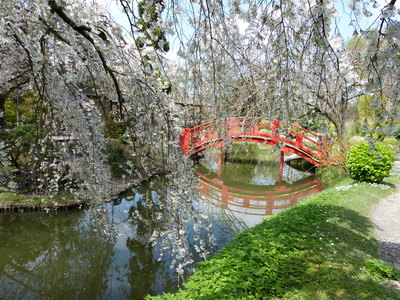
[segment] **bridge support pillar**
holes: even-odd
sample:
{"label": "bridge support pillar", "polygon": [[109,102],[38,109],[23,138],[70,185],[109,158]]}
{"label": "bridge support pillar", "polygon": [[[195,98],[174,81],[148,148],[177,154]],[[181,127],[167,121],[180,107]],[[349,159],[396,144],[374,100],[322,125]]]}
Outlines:
{"label": "bridge support pillar", "polygon": [[219,149],[218,162],[218,177],[220,177],[222,172],[223,156],[223,149],[221,148]]}
{"label": "bridge support pillar", "polygon": [[283,170],[284,164],[284,153],[282,150],[280,153],[280,162],[279,169],[280,167],[279,172],[279,183],[283,182],[282,181]]}

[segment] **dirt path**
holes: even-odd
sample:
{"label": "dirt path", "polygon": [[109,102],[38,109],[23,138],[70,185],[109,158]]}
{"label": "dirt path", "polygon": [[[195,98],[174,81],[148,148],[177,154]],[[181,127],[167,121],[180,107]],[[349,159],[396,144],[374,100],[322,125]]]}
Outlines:
{"label": "dirt path", "polygon": [[[379,244],[379,255],[382,260],[399,269],[400,269],[400,184],[396,184],[397,190],[395,194],[381,200],[378,204],[374,206],[370,213],[375,230],[375,234]],[[396,161],[393,170],[395,172],[400,172],[400,161]]]}

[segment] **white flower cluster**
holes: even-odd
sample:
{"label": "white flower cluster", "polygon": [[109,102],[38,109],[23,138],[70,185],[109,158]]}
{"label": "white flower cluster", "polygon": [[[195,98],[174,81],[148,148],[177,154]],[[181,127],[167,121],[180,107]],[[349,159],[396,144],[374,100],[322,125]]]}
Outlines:
{"label": "white flower cluster", "polygon": [[385,184],[374,183],[370,183],[371,186],[374,187],[378,187],[382,189],[390,189],[391,187],[389,185]]}
{"label": "white flower cluster", "polygon": [[[359,183],[355,183],[353,184],[341,186],[336,187],[335,189],[338,190],[344,191],[360,185]],[[373,187],[377,187],[383,189],[388,189],[392,188],[390,186],[386,184],[372,183],[368,183],[369,185]]]}
{"label": "white flower cluster", "polygon": [[338,190],[342,190],[343,191],[348,190],[357,185],[358,184],[350,184],[352,185],[339,186],[334,189]]}

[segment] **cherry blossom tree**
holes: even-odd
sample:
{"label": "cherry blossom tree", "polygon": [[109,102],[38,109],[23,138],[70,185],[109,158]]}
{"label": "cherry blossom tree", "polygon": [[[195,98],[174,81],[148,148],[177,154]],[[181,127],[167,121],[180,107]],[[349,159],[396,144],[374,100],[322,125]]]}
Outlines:
{"label": "cherry blossom tree", "polygon": [[[54,192],[61,188],[85,191],[81,196],[88,196],[99,192],[98,199],[104,198],[112,189],[110,178],[105,156],[105,143],[102,119],[109,119],[126,123],[128,128],[128,141],[135,150],[133,171],[139,176],[147,177],[160,169],[160,162],[154,167],[154,156],[168,157],[167,152],[173,150],[168,142],[173,136],[169,114],[168,105],[165,101],[165,83],[160,72],[154,72],[157,63],[149,61],[159,49],[146,41],[152,37],[145,35],[144,42],[147,47],[138,52],[139,47],[126,38],[120,25],[114,22],[98,5],[90,6],[84,1],[3,1],[1,9],[2,71],[6,76],[2,76],[3,99],[15,88],[23,88],[34,91],[37,97],[37,143],[31,147],[32,167],[30,171],[38,191]],[[70,138],[62,142],[52,138],[65,132]]]}

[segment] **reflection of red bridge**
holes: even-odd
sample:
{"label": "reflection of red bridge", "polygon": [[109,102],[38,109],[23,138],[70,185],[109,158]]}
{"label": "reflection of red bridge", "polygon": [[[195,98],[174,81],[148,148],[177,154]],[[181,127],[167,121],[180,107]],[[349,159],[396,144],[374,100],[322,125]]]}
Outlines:
{"label": "reflection of red bridge", "polygon": [[327,141],[326,137],[317,134],[296,125],[288,124],[276,120],[272,121],[268,119],[260,121],[260,119],[251,117],[248,118],[240,117],[225,119],[223,123],[219,121],[213,121],[191,128],[184,128],[180,138],[180,146],[185,154],[191,155],[213,146],[221,149],[227,144],[231,142],[253,142],[271,145],[278,145],[281,149],[281,169],[283,165],[283,154],[293,152],[318,167],[322,167],[328,165],[328,150],[330,145]]}
{"label": "reflection of red bridge", "polygon": [[245,190],[225,185],[224,182],[217,178],[211,179],[200,173],[197,173],[201,187],[199,191],[209,199],[216,201],[223,207],[232,211],[252,215],[271,215],[291,207],[298,202],[307,197],[315,194],[323,190],[323,184],[317,179],[307,180],[307,178],[300,181],[294,185],[279,185],[267,187],[262,190]]}

